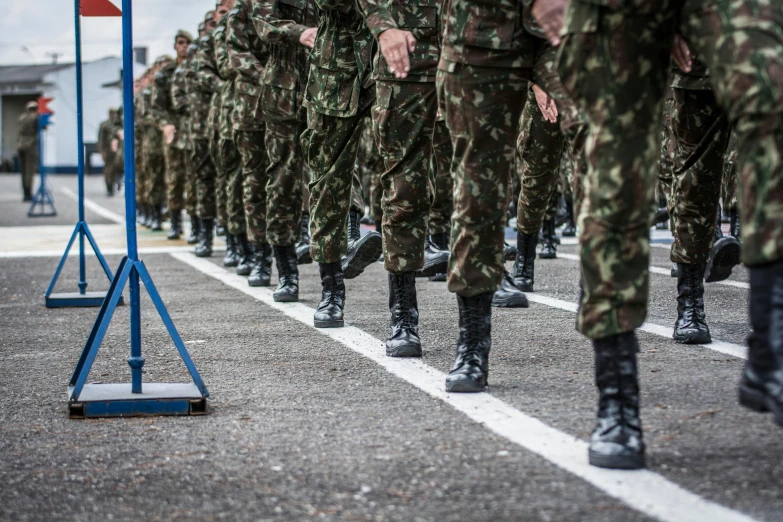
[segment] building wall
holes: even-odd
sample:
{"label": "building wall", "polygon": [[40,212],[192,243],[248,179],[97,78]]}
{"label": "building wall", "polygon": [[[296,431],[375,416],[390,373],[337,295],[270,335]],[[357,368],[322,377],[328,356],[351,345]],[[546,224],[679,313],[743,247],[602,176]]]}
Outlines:
{"label": "building wall", "polygon": [[[55,98],[50,107],[54,111],[53,124],[47,132],[45,158],[46,165],[55,172],[76,172],[78,163],[75,67],[70,67],[45,75],[44,82],[48,85],[43,96]],[[108,118],[109,108],[121,106],[123,93],[117,88],[103,88],[102,85],[119,79],[122,62],[120,58],[111,57],[83,64],[84,136],[85,143],[97,142],[99,124]],[[93,165],[100,165],[100,158],[94,157]]]}

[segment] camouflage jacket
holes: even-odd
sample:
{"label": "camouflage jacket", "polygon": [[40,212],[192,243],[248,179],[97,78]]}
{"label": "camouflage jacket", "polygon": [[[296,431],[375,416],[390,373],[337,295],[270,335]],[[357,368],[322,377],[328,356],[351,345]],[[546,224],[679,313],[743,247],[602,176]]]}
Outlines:
{"label": "camouflage jacket", "polygon": [[[177,134],[181,134],[184,120],[186,115],[184,109],[175,109],[171,95],[173,78],[178,65],[176,61],[172,61],[162,67],[160,71],[155,75],[152,90],[152,99],[150,107],[151,116],[155,121],[157,125],[161,127],[169,124],[174,125]],[[183,149],[183,143],[175,137],[175,141],[170,145],[175,148]]]}
{"label": "camouflage jacket", "polygon": [[191,44],[188,49],[188,53],[186,58],[174,71],[171,83],[171,90],[170,94],[174,110],[181,114],[180,122],[182,127],[177,129],[174,140],[174,147],[181,149],[192,149],[192,100],[190,92],[193,88],[191,84],[192,73],[194,66],[195,55],[197,47],[195,44]]}
{"label": "camouflage jacket", "polygon": [[308,61],[310,49],[302,45],[299,40],[303,32],[309,27],[316,27],[318,23],[314,0],[261,0],[253,4],[252,21],[259,37],[270,45],[270,56],[262,80],[261,108],[267,118],[275,118],[280,120],[297,119],[303,120],[305,115],[301,108],[308,75]]}
{"label": "camouflage jacket", "polygon": [[37,150],[38,146],[38,118],[37,114],[30,114],[26,112],[19,117],[19,132],[17,144],[17,148],[24,151]]}
{"label": "camouflage jacket", "polygon": [[316,5],[321,11],[315,44],[310,56],[310,69],[304,104],[309,109],[321,114],[339,117],[351,117],[368,108],[374,102],[374,82],[371,75],[371,64],[374,40],[362,16],[357,10],[353,0],[315,0]]}
{"label": "camouflage jacket", "polygon": [[225,83],[218,70],[215,54],[214,32],[210,31],[207,35],[200,38],[198,42],[199,47],[196,60],[196,91],[206,105],[205,110],[205,118],[200,120],[194,117],[192,127],[194,137],[205,139],[212,137],[219,129],[219,109],[221,105],[221,93]]}
{"label": "camouflage jacket", "polygon": [[444,13],[445,33],[442,55],[447,62],[468,64],[487,67],[518,68],[532,68],[534,61],[535,40],[524,30],[523,15],[523,2],[519,0],[452,0],[448,4]]}
{"label": "camouflage jacket", "polygon": [[231,140],[233,135],[232,115],[234,106],[234,80],[236,73],[231,67],[226,44],[226,29],[227,17],[223,17],[214,31],[214,45],[213,49],[218,71],[224,82],[220,97],[220,104],[217,110],[215,121],[219,128],[219,134],[221,139],[226,139]]}
{"label": "camouflage jacket", "polygon": [[115,123],[111,120],[106,120],[99,125],[97,146],[99,153],[105,157],[110,156],[114,154],[111,148],[111,141],[115,138],[116,132]]}
{"label": "camouflage jacket", "polygon": [[258,108],[258,101],[261,91],[261,79],[264,74],[264,69],[269,58],[269,46],[258,37],[252,19],[253,5],[259,2],[248,0],[238,0],[234,8],[227,16],[226,46],[230,65],[235,70],[235,103],[233,119],[234,127],[238,129],[257,129],[264,126],[263,114]]}
{"label": "camouflage jacket", "polygon": [[386,61],[378,48],[374,58],[373,71],[374,78],[395,81],[434,82],[440,55],[439,0],[358,0],[364,14],[368,27],[375,38],[388,29],[395,28],[412,32],[417,41],[415,50],[410,55],[410,71],[404,80],[398,80],[389,71]]}

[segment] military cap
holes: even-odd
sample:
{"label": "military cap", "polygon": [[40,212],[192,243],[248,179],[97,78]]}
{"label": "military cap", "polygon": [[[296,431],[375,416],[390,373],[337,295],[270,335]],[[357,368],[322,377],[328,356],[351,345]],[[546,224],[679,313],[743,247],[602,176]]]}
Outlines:
{"label": "military cap", "polygon": [[38,102],[34,101],[30,101],[25,106],[27,110],[33,109],[37,109],[38,107]]}
{"label": "military cap", "polygon": [[191,34],[187,31],[181,29],[176,33],[175,40],[182,37],[183,38],[187,39],[189,43],[193,41],[193,38]]}

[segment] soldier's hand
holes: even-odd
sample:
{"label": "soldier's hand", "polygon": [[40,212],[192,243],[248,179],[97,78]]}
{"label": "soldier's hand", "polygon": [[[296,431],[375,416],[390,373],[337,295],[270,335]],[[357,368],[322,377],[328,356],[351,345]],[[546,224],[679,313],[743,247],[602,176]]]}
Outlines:
{"label": "soldier's hand", "polygon": [[692,55],[688,45],[684,38],[680,34],[675,34],[672,49],[672,57],[681,71],[687,73],[691,72],[692,68]]}
{"label": "soldier's hand", "polygon": [[313,48],[317,31],[317,27],[312,27],[305,29],[301,35],[299,40],[302,45],[309,48]]}
{"label": "soldier's hand", "polygon": [[387,29],[378,38],[382,54],[388,65],[389,71],[393,73],[396,78],[402,79],[406,78],[410,68],[409,54],[415,50],[416,40],[411,32],[397,29]]}
{"label": "soldier's hand", "polygon": [[124,130],[119,130],[117,133],[117,135],[120,140],[124,140]]}
{"label": "soldier's hand", "polygon": [[111,150],[116,153],[119,149],[119,142],[117,139],[113,139],[111,142]]}
{"label": "soldier's hand", "polygon": [[174,137],[176,132],[176,129],[174,125],[169,124],[164,126],[163,127],[163,131],[165,139],[166,144],[170,145],[174,141]]}
{"label": "soldier's hand", "polygon": [[555,47],[559,45],[560,41],[560,32],[562,28],[564,19],[565,8],[567,0],[535,0],[532,9],[532,13],[537,22],[545,32],[550,43]]}
{"label": "soldier's hand", "polygon": [[539,109],[540,109],[545,120],[552,123],[556,123],[557,121],[558,113],[557,108],[553,100],[545,91],[535,84],[532,87]]}

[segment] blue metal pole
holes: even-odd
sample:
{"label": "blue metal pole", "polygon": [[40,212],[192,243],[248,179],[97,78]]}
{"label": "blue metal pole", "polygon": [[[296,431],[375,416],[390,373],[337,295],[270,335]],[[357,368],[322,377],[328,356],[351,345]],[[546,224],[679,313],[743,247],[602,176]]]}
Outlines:
{"label": "blue metal pole", "polygon": [[[125,190],[126,232],[129,261],[135,265],[138,261],[136,225],[135,184],[135,151],[133,73],[132,20],[132,0],[122,0],[123,62],[123,102],[124,136]],[[134,266],[129,276],[131,355],[127,362],[131,368],[132,393],[142,393],[142,370],[144,363],[141,350],[140,291],[138,270]]]}
{"label": "blue metal pole", "polygon": [[[74,0],[75,22],[76,83],[77,121],[78,170],[78,208],[80,224],[85,222],[84,203],[84,165],[85,161],[84,154],[83,117],[83,95],[82,72],[81,39],[80,14],[80,0]],[[80,279],[78,285],[80,294],[85,295],[87,287],[84,248],[84,228],[80,225],[79,239],[79,267]]]}

